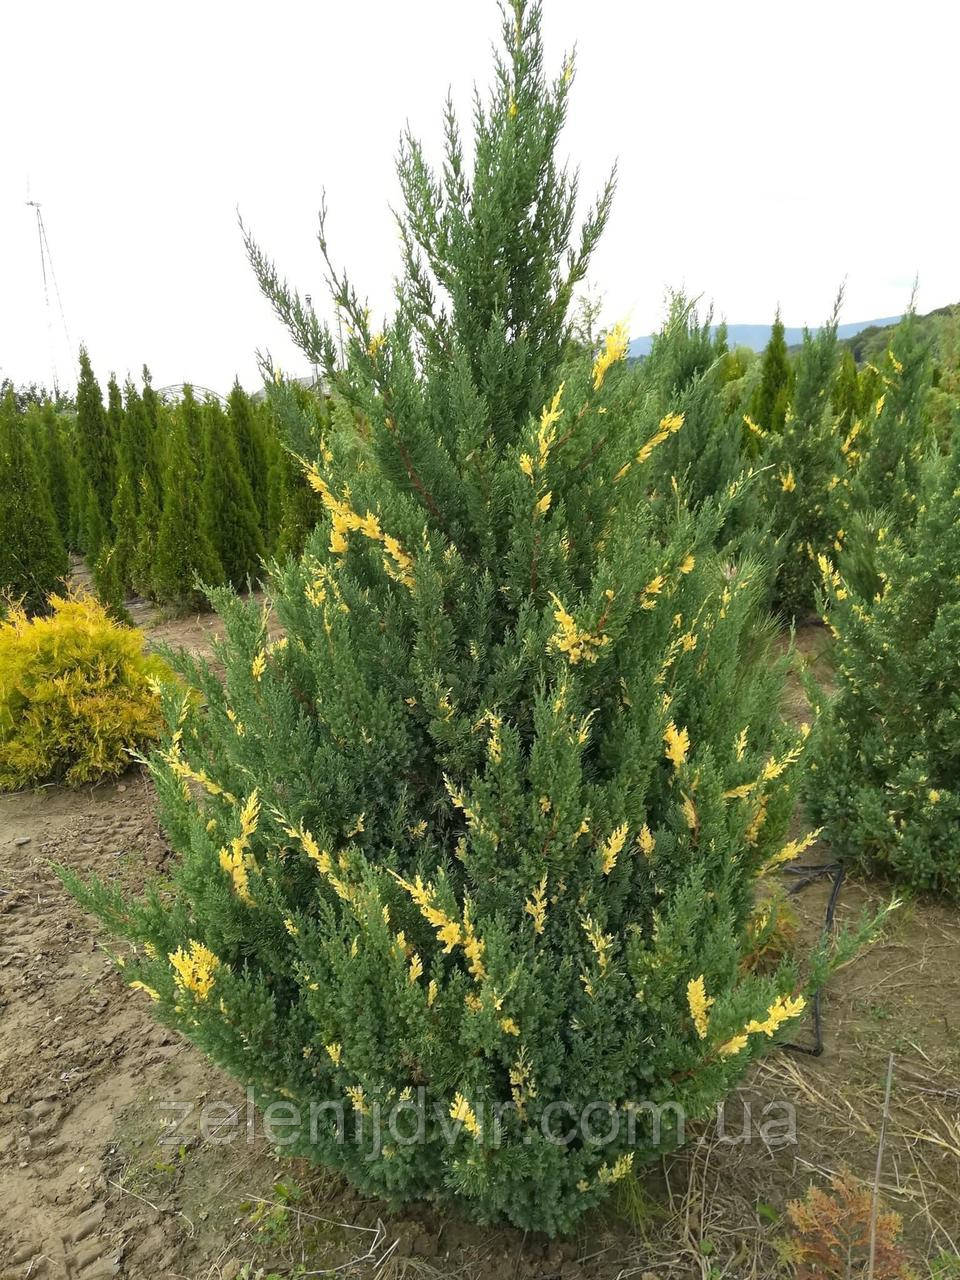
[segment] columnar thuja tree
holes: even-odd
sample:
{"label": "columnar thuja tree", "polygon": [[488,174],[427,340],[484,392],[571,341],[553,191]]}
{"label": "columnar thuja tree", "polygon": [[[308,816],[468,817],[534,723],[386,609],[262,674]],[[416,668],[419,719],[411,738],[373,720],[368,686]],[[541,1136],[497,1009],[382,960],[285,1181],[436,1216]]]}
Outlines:
{"label": "columnar thuja tree", "polygon": [[[88,492],[86,500],[90,501],[89,492],[100,511],[91,522],[98,527],[106,524],[109,519],[114,491],[116,462],[114,444],[99,385],[94,374],[87,351],[81,346],[79,361],[80,367],[77,394],[77,437],[80,459]],[[99,547],[84,547],[88,555],[95,555]]]}
{"label": "columnar thuja tree", "polygon": [[202,457],[201,420],[200,407],[187,387],[184,400],[170,416],[163,480],[163,504],[156,536],[154,559],[150,580],[152,594],[160,601],[181,608],[198,607],[204,598],[200,584],[215,584],[224,581],[223,569],[211,537],[209,513],[205,507],[197,457]]}
{"label": "columnar thuja tree", "polygon": [[49,595],[61,587],[69,565],[43,471],[35,453],[26,415],[18,412],[13,390],[9,386],[0,402],[0,613],[19,601],[28,613],[45,612]]}
{"label": "columnar thuja tree", "polygon": [[[160,484],[160,471],[153,428],[147,406],[133,382],[128,380],[124,390],[124,417],[122,433],[118,449],[118,465],[120,470],[126,469],[134,484],[135,492],[139,493],[141,481],[147,478],[155,488]],[[149,388],[145,385],[145,393]]]}
{"label": "columnar thuja tree", "polygon": [[222,567],[225,580],[239,590],[258,577],[264,548],[252,489],[239,459],[231,420],[223,411],[217,401],[211,398],[203,407],[204,424],[202,502],[213,546]]}
{"label": "columnar thuja tree", "polygon": [[[791,771],[803,744],[778,718],[781,673],[756,610],[757,574],[751,563],[719,564],[711,551],[718,515],[650,514],[647,463],[683,419],[619,403],[626,338],[614,329],[599,351],[564,364],[570,297],[607,218],[608,188],[571,247],[576,183],[553,159],[573,71],[569,61],[554,82],[542,70],[539,5],[514,0],[490,106],[477,112],[472,170],[449,111],[443,178],[435,178],[413,139],[402,150],[404,268],[396,317],[376,332],[345,277],[334,275],[334,293],[351,331],[345,368],[336,366],[333,337],[251,244],[252,260],[268,296],[350,406],[357,443],[312,436],[295,443],[325,513],[302,558],[288,562],[273,581],[273,604],[283,635],[271,639],[265,613],[221,590],[213,595],[225,625],[222,681],[202,662],[182,667],[204,696],[169,696],[170,738],[151,763],[176,861],[170,884],[134,903],[99,885],[75,888],[115,931],[139,945],[124,972],[158,1012],[256,1090],[260,1103],[295,1107],[288,1149],[340,1168],[363,1189],[397,1199],[454,1199],[478,1217],[564,1231],[632,1167],[678,1141],[677,1109],[704,1113],[805,1006],[801,979],[788,963],[762,977],[747,971],[757,878],[803,845],[786,841]],[[280,409],[294,399],[278,384]]]}
{"label": "columnar thuja tree", "polygon": [[261,415],[236,379],[228,399],[228,410],[231,433],[240,464],[250,485],[261,534],[265,531],[268,494],[270,459],[267,440]]}

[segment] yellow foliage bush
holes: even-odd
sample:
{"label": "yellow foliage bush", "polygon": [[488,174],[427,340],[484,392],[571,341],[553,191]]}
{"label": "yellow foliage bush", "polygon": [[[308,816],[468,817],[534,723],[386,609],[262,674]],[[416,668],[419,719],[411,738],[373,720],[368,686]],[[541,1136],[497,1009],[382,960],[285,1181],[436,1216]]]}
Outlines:
{"label": "yellow foliage bush", "polygon": [[56,778],[74,786],[121,772],[129,761],[128,750],[141,747],[159,735],[162,723],[158,684],[174,678],[162,659],[144,653],[142,632],[115,624],[98,601],[87,597],[68,598],[50,597],[51,615],[29,618],[22,608],[14,608],[0,623],[0,791],[8,791]]}

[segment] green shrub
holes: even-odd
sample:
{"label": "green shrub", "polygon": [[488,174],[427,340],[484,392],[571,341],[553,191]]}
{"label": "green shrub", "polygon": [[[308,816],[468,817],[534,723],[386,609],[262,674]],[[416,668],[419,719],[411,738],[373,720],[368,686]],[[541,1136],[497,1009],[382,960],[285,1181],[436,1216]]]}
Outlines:
{"label": "green shrub", "polygon": [[806,330],[793,375],[793,393],[780,431],[763,436],[761,454],[766,514],[778,543],[779,567],[775,591],[776,604],[785,617],[803,617],[814,608],[818,579],[817,556],[832,548],[838,534],[837,491],[843,473],[841,442],[831,401],[837,366],[837,320],[840,298],[830,319],[815,335]]}
{"label": "green shrub", "polygon": [[870,370],[879,381],[880,390],[874,403],[868,406],[859,419],[862,429],[852,445],[858,459],[854,472],[852,498],[855,506],[862,509],[882,505],[893,508],[900,521],[906,522],[913,518],[922,465],[934,442],[930,403],[931,364],[929,344],[913,313],[908,313],[893,332],[889,346],[882,359]]}
{"label": "green shrub", "polygon": [[876,552],[884,536],[907,537],[918,513],[918,499],[925,467],[936,449],[930,404],[930,352],[916,317],[909,313],[893,332],[889,347],[877,363],[864,370],[864,385],[875,394],[845,431],[841,447],[844,465],[842,482],[835,491],[838,531],[835,562],[854,593],[871,599],[881,588]]}
{"label": "green shrub", "polygon": [[824,556],[821,566],[825,583],[824,616],[835,638],[836,696],[827,704],[817,730],[808,797],[809,809],[843,859],[868,869],[883,871],[908,886],[960,898],[960,580],[960,454],[955,450],[947,460],[938,460],[922,491],[917,523],[901,537],[882,532],[875,549],[875,567],[882,588],[874,598],[860,597]]}
{"label": "green shrub", "polygon": [[77,785],[121,772],[129,763],[129,751],[142,749],[159,735],[162,719],[157,682],[172,678],[168,666],[158,658],[144,655],[141,633],[115,624],[97,600],[51,598],[51,615],[30,619],[22,609],[14,609],[0,625],[0,790],[13,790],[53,779]]}
{"label": "green shrub", "polygon": [[794,382],[794,369],[791,364],[785,339],[785,331],[778,306],[769,340],[762,356],[759,382],[750,401],[749,414],[765,433],[776,436],[783,431]]}
{"label": "green shrub", "polygon": [[[714,541],[718,552],[731,563],[750,557],[764,574],[770,596],[777,552],[763,500],[763,489],[753,472],[754,462],[737,394],[731,407],[727,392],[731,367],[723,325],[711,339],[711,314],[700,320],[689,300],[675,294],[663,330],[655,337],[649,357],[633,366],[618,395],[617,414],[634,414],[641,403],[647,412],[683,416],[683,429],[672,433],[656,448],[649,463],[650,500],[667,506],[669,524],[678,494],[693,511],[718,507],[724,513]],[[738,372],[739,357],[734,357],[733,374]]]}
{"label": "green shrub", "polygon": [[[346,368],[337,366],[334,340],[251,243],[253,265],[275,307],[351,408],[363,448],[320,438],[305,466],[325,512],[301,559],[287,562],[272,585],[283,638],[269,640],[268,614],[220,589],[213,598],[223,620],[222,676],[201,660],[180,662],[204,703],[168,694],[169,739],[151,763],[175,860],[170,880],[136,902],[101,884],[67,883],[115,931],[138,945],[124,972],[171,1023],[252,1088],[262,1106],[292,1108],[285,1149],[342,1170],[368,1194],[456,1202],[474,1216],[552,1232],[568,1230],[631,1169],[681,1140],[679,1118],[705,1115],[804,1006],[803,982],[790,961],[747,974],[741,962],[763,945],[754,916],[756,878],[805,847],[786,840],[794,766],[803,742],[778,716],[784,669],[756,605],[759,575],[751,562],[721,563],[712,548],[723,509],[653,511],[648,501],[650,459],[684,420],[618,399],[626,337],[614,328],[599,351],[570,359],[568,306],[608,214],[609,192],[602,196],[568,254],[575,191],[553,155],[564,120],[572,63],[552,82],[543,76],[538,5],[515,0],[490,108],[478,116],[474,170],[468,177],[452,119],[442,178],[434,179],[416,142],[407,139],[402,156],[404,272],[397,317],[378,333],[346,280],[334,278],[348,333]],[[408,1130],[389,1135],[390,1112],[409,1105],[423,1117],[422,1132]],[[821,980],[827,960],[819,954],[810,982]]]}

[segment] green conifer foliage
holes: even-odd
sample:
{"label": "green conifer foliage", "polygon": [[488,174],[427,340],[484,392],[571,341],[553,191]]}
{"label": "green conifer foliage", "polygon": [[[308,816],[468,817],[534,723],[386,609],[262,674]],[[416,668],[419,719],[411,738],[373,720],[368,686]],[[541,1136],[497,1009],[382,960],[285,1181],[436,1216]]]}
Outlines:
{"label": "green conifer foliage", "polygon": [[938,441],[946,443],[960,426],[960,306],[940,319],[937,335],[937,358],[932,377],[933,383],[930,394],[930,415]]}
{"label": "green conifer foliage", "polygon": [[149,369],[144,365],[142,371],[143,387],[141,397],[147,426],[146,433],[147,442],[146,465],[155,489],[159,493],[162,486],[162,477],[164,466],[164,407],[159,397],[153,388]]}
{"label": "green conifer foliage", "polygon": [[880,536],[875,553],[880,593],[864,597],[824,558],[824,616],[835,638],[836,695],[827,703],[817,729],[808,790],[808,807],[840,856],[850,863],[887,874],[916,890],[934,891],[960,899],[960,659],[960,438],[946,462],[931,461],[926,469],[917,521],[908,534]]}
{"label": "green conifer foliage", "polygon": [[[362,437],[353,413],[343,400],[337,401],[337,411],[332,398],[296,384],[275,381],[268,389],[268,410],[275,429],[268,442],[268,451],[272,453],[267,494],[267,524],[272,554],[280,561],[302,554],[307,537],[320,520],[323,508],[318,495],[309,484],[300,458],[316,456],[329,438],[357,462],[363,451]],[[286,443],[281,445],[277,430]]]}
{"label": "green conifer foliage", "polygon": [[778,547],[780,563],[776,587],[776,602],[785,616],[801,616],[813,610],[818,579],[817,556],[833,548],[843,533],[838,523],[841,507],[837,490],[844,478],[841,444],[832,405],[837,363],[837,320],[841,300],[839,296],[830,319],[815,335],[806,330],[796,362],[793,398],[780,432],[764,432],[762,460],[765,468],[761,476],[765,489],[765,504]]}
{"label": "green conifer foliage", "polygon": [[111,520],[114,529],[113,554],[116,564],[115,571],[125,596],[132,586],[134,563],[137,550],[138,528],[134,480],[129,470],[125,467],[120,473],[120,478],[112,509]]}
{"label": "green conifer foliage", "polygon": [[[476,112],[475,161],[469,170],[451,110],[442,178],[435,179],[412,138],[402,148],[404,268],[396,317],[377,334],[344,276],[334,286],[350,332],[345,369],[336,366],[336,342],[252,245],[252,260],[269,297],[353,412],[358,442],[344,449],[332,428],[305,459],[325,514],[301,557],[278,572],[271,601],[284,635],[271,640],[266,612],[221,590],[223,680],[205,663],[181,663],[204,697],[167,696],[170,738],[152,763],[176,864],[166,892],[127,905],[107,886],[72,887],[119,933],[145,944],[123,972],[171,1022],[255,1090],[260,1103],[327,1104],[313,1126],[298,1124],[287,1149],[343,1170],[366,1193],[457,1202],[476,1217],[565,1232],[640,1160],[655,1158],[679,1140],[674,1109],[655,1127],[648,1108],[670,1098],[690,1117],[704,1114],[803,1007],[802,982],[790,962],[764,977],[747,971],[757,878],[804,846],[784,841],[800,739],[778,716],[783,673],[757,611],[758,575],[750,561],[723,564],[712,550],[720,514],[693,516],[679,501],[669,522],[647,504],[650,458],[683,423],[642,405],[620,406],[625,334],[565,363],[571,281],[582,275],[606,215],[607,195],[575,235],[572,184],[554,157],[574,67],[548,80],[542,65],[539,4],[518,0],[508,9],[492,100]],[[403,1105],[422,1106],[423,1130],[373,1149],[372,1122]]]}
{"label": "green conifer foliage", "polygon": [[160,424],[161,404],[160,398],[152,386],[152,377],[149,369],[145,363],[142,368],[142,378],[143,384],[142,399],[146,412],[150,430],[154,434],[158,432]]}
{"label": "green conifer foliage", "polygon": [[[270,459],[268,472],[267,499],[264,524],[264,537],[268,552],[272,557],[277,554],[278,539],[289,491],[293,482],[293,476],[298,464],[277,441],[273,441],[268,451]],[[296,554],[302,553],[304,540],[301,540]]]}
{"label": "green conifer foliage", "polygon": [[750,415],[767,433],[776,434],[783,430],[792,387],[793,374],[785,339],[785,331],[778,307],[769,340],[762,357],[760,381],[750,407]]}
{"label": "green conifer foliage", "polygon": [[[204,457],[204,446],[205,436],[202,409],[190,385],[184,385],[182,396],[174,411],[183,431],[183,435],[198,475],[202,476]],[[172,439],[172,434],[164,443],[165,452],[169,449]],[[170,459],[165,458],[165,467]]]}
{"label": "green conifer foliage", "polygon": [[713,316],[709,309],[703,319],[697,314],[695,301],[675,292],[670,299],[667,317],[659,334],[655,335],[650,353],[640,366],[644,386],[656,389],[665,403],[694,382],[727,353],[726,329],[722,328],[715,339],[712,335]]}
{"label": "green conifer foliage", "polygon": [[712,317],[699,318],[691,302],[675,294],[663,329],[655,338],[650,357],[633,365],[622,383],[617,413],[631,413],[641,403],[661,416],[683,417],[682,429],[671,432],[650,458],[648,473],[653,489],[650,500],[666,507],[666,520],[671,521],[678,494],[692,509],[724,512],[715,540],[723,556],[741,559],[748,552],[765,570],[769,584],[774,563],[759,486],[748,482],[752,454],[744,446],[745,432],[739,394],[725,395],[731,364],[723,326],[711,337]]}
{"label": "green conifer foliage", "polygon": [[130,575],[131,585],[136,592],[148,598],[155,598],[154,573],[156,561],[156,552],[161,516],[161,506],[158,489],[154,484],[149,469],[140,477],[136,531],[136,543],[131,565]]}
{"label": "green conifer foliage", "polygon": [[739,415],[732,416],[726,411],[720,392],[726,367],[726,338],[721,336],[722,348],[711,336],[712,315],[699,319],[690,301],[675,294],[664,327],[654,340],[649,357],[631,368],[629,397],[634,401],[655,405],[659,415],[680,411],[684,417],[683,431],[672,432],[657,450],[650,467],[658,488],[668,492],[677,484],[695,506],[708,499],[719,498],[744,469]]}
{"label": "green conifer foliage", "polygon": [[932,368],[928,343],[920,332],[913,314],[909,313],[897,327],[877,372],[882,383],[877,401],[865,408],[861,418],[862,429],[854,445],[858,462],[853,482],[853,504],[860,509],[883,507],[893,510],[895,521],[910,522],[915,511],[922,465],[931,447],[935,445],[929,408]]}
{"label": "green conifer foliage", "polygon": [[213,548],[217,554],[227,582],[241,590],[260,577],[264,548],[251,487],[238,457],[232,429],[232,423],[216,401],[212,400],[203,406],[205,436],[203,467],[202,499]]}
{"label": "green conifer foliage", "polygon": [[[80,373],[77,392],[77,433],[81,464],[87,481],[99,506],[102,523],[106,525],[112,504],[115,481],[115,459],[113,439],[104,408],[101,391],[85,348],[80,349]],[[91,554],[91,547],[85,547],[87,554]],[[85,504],[87,499],[85,486]]]}
{"label": "green conifer foliage", "polygon": [[49,595],[60,588],[68,567],[67,559],[42,469],[38,463],[24,415],[18,413],[13,391],[9,387],[0,403],[0,594],[6,602],[21,600],[28,613],[44,612]]}
{"label": "green conifer foliage", "polygon": [[125,430],[125,416],[123,396],[115,375],[111,373],[107,386],[107,399],[106,416],[107,426],[112,446],[114,461],[114,480],[116,485],[120,452],[123,445]]}
{"label": "green conifer foliage", "polygon": [[862,393],[859,374],[855,360],[850,349],[846,347],[841,358],[834,387],[832,402],[834,412],[838,420],[838,429],[845,434],[862,412]]}
{"label": "green conifer foliage", "polygon": [[259,527],[263,533],[267,533],[267,520],[269,473],[268,449],[262,414],[236,380],[228,398],[228,413],[237,455],[251,489]]}
{"label": "green conifer foliage", "polygon": [[45,481],[61,538],[65,546],[70,545],[70,478],[65,443],[56,410],[48,401],[41,409],[37,433],[37,450],[43,458]]}
{"label": "green conifer foliage", "polygon": [[86,480],[78,455],[75,430],[66,424],[64,428],[65,456],[67,465],[70,499],[69,535],[67,541],[68,549],[79,554],[83,551],[84,503],[86,487]]}
{"label": "green conifer foliage", "polygon": [[159,470],[153,455],[152,440],[152,429],[147,409],[135,385],[128,380],[124,389],[124,423],[118,451],[119,468],[125,469],[134,486],[134,498],[136,503],[141,477],[148,474],[155,485],[159,482]]}
{"label": "green conifer foliage", "polygon": [[102,546],[92,570],[92,576],[98,599],[115,621],[129,625],[132,619],[126,607],[126,589],[123,576],[123,566],[115,544],[106,541]]}
{"label": "green conifer foliage", "polygon": [[213,586],[224,581],[223,569],[211,539],[207,510],[188,432],[197,430],[200,422],[199,406],[191,395],[170,417],[166,446],[162,512],[158,527],[155,559],[150,576],[153,596],[163,603],[185,609],[203,607],[205,597],[197,581]]}
{"label": "green conifer foliage", "polygon": [[92,484],[88,481],[85,486],[82,505],[81,526],[81,542],[83,553],[91,571],[104,545],[110,542],[110,532],[97,496]]}
{"label": "green conifer foliage", "polygon": [[302,467],[292,455],[281,448],[271,472],[271,482],[276,488],[270,499],[271,507],[278,512],[274,555],[279,562],[302,554],[308,537],[320,520],[323,508],[316,493],[306,480]]}
{"label": "green conifer foliage", "polygon": [[857,594],[870,598],[882,588],[877,557],[878,544],[886,537],[907,537],[918,513],[923,473],[931,454],[937,451],[936,433],[930,407],[932,369],[929,346],[919,331],[915,317],[910,312],[895,330],[889,348],[878,362],[865,370],[876,397],[865,402],[844,435],[840,447],[845,466],[842,485],[836,490],[838,510],[837,566]]}

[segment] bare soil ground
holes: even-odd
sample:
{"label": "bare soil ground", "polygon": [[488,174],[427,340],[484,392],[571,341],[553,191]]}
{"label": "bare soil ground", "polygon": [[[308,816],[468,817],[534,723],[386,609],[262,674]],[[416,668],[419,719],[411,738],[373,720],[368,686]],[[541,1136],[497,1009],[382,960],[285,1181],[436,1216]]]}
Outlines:
{"label": "bare soil ground", "polygon": [[[781,1051],[758,1065],[725,1111],[725,1128],[712,1123],[692,1134],[685,1150],[630,1184],[611,1212],[588,1222],[574,1241],[552,1242],[511,1230],[481,1229],[417,1206],[399,1212],[360,1198],[334,1177],[278,1156],[260,1136],[222,1144],[216,1125],[201,1132],[194,1113],[177,1123],[170,1103],[219,1100],[246,1117],[243,1093],[184,1040],[150,1020],[148,1002],[127,988],[94,924],[70,901],[50,868],[57,861],[135,888],[167,857],[148,779],[134,770],[119,781],[75,792],[54,786],[0,798],[0,1278],[234,1280],[238,1277],[338,1274],[345,1277],[600,1278],[761,1277],[781,1275],[771,1246],[785,1203],[845,1164],[873,1186],[887,1067],[893,1054],[893,1084],[880,1183],[884,1202],[904,1215],[904,1235],[924,1277],[930,1260],[959,1251],[960,1238],[960,917],[936,903],[909,902],[895,915],[884,939],[833,978],[823,1000],[826,1051],[819,1059]],[[166,642],[204,651],[215,628],[211,617],[154,623],[146,610],[138,620]],[[818,881],[792,900],[801,948],[818,937],[830,884]],[[839,901],[838,924],[889,897],[886,886],[848,882]],[[797,1140],[780,1144],[784,1103],[795,1110]],[[800,635],[800,650],[816,659],[823,633],[812,629]],[[746,1106],[751,1109],[753,1140],[742,1142]],[[803,697],[796,691],[789,710],[803,715]],[[935,1273],[944,1280],[960,1275],[959,1268]]]}

